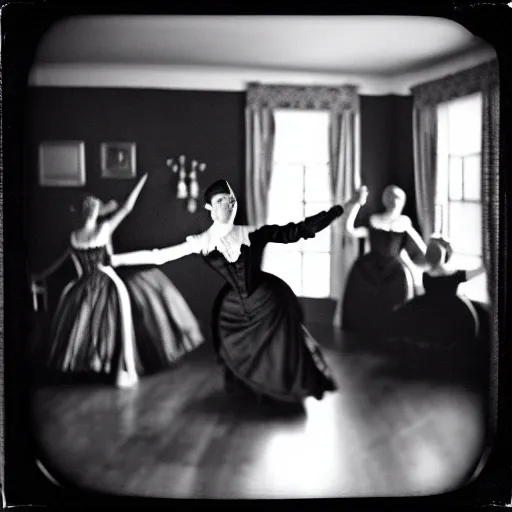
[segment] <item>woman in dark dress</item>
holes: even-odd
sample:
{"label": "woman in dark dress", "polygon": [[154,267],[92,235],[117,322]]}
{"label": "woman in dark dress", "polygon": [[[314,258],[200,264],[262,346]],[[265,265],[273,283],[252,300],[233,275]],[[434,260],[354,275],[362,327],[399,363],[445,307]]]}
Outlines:
{"label": "woman in dark dress", "polygon": [[407,302],[392,315],[388,333],[389,338],[398,342],[409,343],[415,346],[425,348],[436,348],[445,350],[460,346],[468,348],[471,342],[477,338],[479,329],[479,322],[477,313],[471,302],[465,297],[458,294],[458,288],[460,284],[479,275],[485,271],[483,267],[473,270],[449,270],[445,267],[452,255],[453,251],[451,246],[446,240],[432,236],[427,247],[426,259],[430,268],[423,274],[424,294],[418,296]]}
{"label": "woman in dark dress", "polygon": [[290,287],[282,279],[261,270],[263,252],[268,243],[291,243],[312,237],[342,215],[344,208],[337,206],[299,222],[285,225],[265,225],[257,229],[234,224],[237,207],[237,201],[228,183],[221,179],[209,187],[204,194],[205,206],[211,213],[213,224],[208,230],[198,235],[189,236],[184,243],[168,248],[114,255],[114,265],[134,264],[144,262],[160,264],[192,254],[200,254],[205,262],[227,282],[219,294],[214,322],[214,337],[217,343],[218,354],[227,371],[238,383],[263,396],[286,402],[298,402],[309,396],[321,399],[326,391],[334,391],[336,386],[317,344],[305,328],[300,304]]}
{"label": "woman in dark dress", "polygon": [[426,245],[412,225],[410,218],[402,214],[406,199],[404,191],[395,186],[388,186],[384,191],[382,200],[386,209],[385,213],[371,215],[368,227],[354,227],[354,223],[361,206],[365,204],[368,194],[366,187],[362,187],[357,201],[348,214],[346,226],[347,232],[355,237],[369,239],[370,251],[359,257],[354,264],[349,274],[345,288],[342,314],[344,330],[370,335],[380,334],[386,327],[392,312],[415,295],[414,274],[415,266],[409,254],[422,263]]}
{"label": "woman in dark dress", "polygon": [[176,360],[203,342],[203,337],[196,320],[182,296],[161,270],[157,268],[127,273],[122,279],[110,264],[112,234],[120,223],[132,210],[147,177],[143,176],[123,206],[119,208],[114,201],[103,205],[99,199],[89,195],[82,204],[83,226],[71,234],[69,248],[57,262],[44,272],[31,276],[34,282],[44,280],[60,266],[67,257],[72,257],[79,278],[68,284],[62,293],[51,323],[48,341],[37,352],[38,359],[47,369],[60,372],[87,374],[91,372],[112,378],[119,387],[127,387],[136,383],[139,375],[171,367]]}

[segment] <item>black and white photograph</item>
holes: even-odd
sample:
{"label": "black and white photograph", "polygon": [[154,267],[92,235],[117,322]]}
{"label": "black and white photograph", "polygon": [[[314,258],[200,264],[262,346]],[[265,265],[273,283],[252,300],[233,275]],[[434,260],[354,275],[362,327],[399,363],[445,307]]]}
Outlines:
{"label": "black and white photograph", "polygon": [[28,338],[23,349],[30,375],[30,419],[36,441],[38,471],[55,487],[129,498],[234,499],[392,498],[437,496],[457,491],[477,477],[485,465],[494,436],[493,383],[498,331],[498,300],[503,258],[500,242],[500,68],[494,46],[459,23],[443,17],[386,15],[90,15],[65,17],[52,25],[39,42],[30,71],[24,123],[27,263]]}

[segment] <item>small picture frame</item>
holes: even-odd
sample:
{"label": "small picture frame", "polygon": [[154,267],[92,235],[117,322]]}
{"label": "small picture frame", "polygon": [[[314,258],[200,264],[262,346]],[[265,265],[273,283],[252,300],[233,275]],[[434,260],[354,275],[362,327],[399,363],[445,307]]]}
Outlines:
{"label": "small picture frame", "polygon": [[101,144],[100,148],[101,158],[101,174],[102,178],[121,179],[130,179],[136,177],[136,144],[132,142],[106,142]]}
{"label": "small picture frame", "polygon": [[85,160],[85,143],[82,141],[44,141],[39,144],[38,161],[39,159],[39,185],[46,187],[79,187],[84,186],[86,181]]}

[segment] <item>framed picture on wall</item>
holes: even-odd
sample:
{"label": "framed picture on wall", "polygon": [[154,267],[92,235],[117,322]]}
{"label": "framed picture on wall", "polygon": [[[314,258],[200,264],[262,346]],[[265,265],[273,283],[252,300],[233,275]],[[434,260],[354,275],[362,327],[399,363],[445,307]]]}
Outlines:
{"label": "framed picture on wall", "polygon": [[47,187],[79,187],[84,186],[86,181],[85,160],[85,145],[83,141],[44,141],[39,144],[39,185]]}
{"label": "framed picture on wall", "polygon": [[134,178],[136,175],[136,144],[132,142],[106,142],[101,144],[100,148],[101,156],[101,175],[103,178],[126,179]]}

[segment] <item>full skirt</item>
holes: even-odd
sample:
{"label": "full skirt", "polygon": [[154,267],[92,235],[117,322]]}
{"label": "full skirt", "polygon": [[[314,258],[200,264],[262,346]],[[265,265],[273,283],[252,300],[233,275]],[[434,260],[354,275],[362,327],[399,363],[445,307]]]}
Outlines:
{"label": "full skirt", "polygon": [[167,277],[158,269],[129,272],[118,275],[111,267],[98,269],[69,284],[63,292],[53,318],[49,338],[49,345],[44,356],[47,368],[63,372],[108,374],[115,375],[121,365],[126,367],[126,358],[131,358],[139,375],[147,374],[171,367],[180,358],[200,345],[203,341],[202,333],[194,316],[181,294]]}
{"label": "full skirt", "polygon": [[303,325],[303,313],[297,298],[289,286],[279,278],[270,274],[262,273],[262,280],[258,287],[250,296],[243,298],[232,288],[226,285],[220,292],[215,305],[213,320],[214,340],[219,357],[238,382],[260,395],[287,402],[299,402],[309,396],[321,399],[326,391],[335,391],[337,387],[318,345]]}
{"label": "full skirt", "polygon": [[358,258],[350,271],[345,288],[343,306],[343,328],[348,331],[371,335],[379,335],[387,328],[391,314],[414,294],[414,289],[412,275],[410,271],[398,257],[388,257],[370,252]]}

